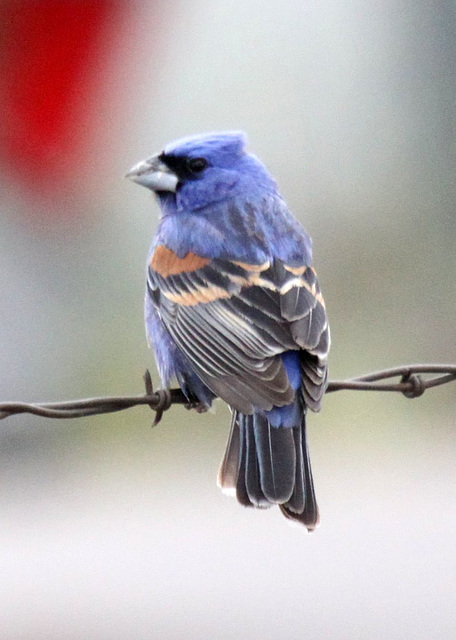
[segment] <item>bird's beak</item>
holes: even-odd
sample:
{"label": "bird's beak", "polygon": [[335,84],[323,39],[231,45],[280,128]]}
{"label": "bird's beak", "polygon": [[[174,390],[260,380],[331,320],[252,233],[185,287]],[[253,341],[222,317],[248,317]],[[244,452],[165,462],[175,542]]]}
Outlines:
{"label": "bird's beak", "polygon": [[140,162],[132,167],[125,177],[131,179],[135,182],[156,192],[162,191],[175,192],[178,182],[178,178],[160,158],[159,153],[150,158]]}

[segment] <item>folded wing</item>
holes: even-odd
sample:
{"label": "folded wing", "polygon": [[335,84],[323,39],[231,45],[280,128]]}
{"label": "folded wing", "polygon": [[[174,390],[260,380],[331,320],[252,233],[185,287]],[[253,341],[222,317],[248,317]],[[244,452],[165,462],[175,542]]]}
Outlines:
{"label": "folded wing", "polygon": [[198,375],[211,390],[238,411],[250,415],[257,409],[266,410],[291,403],[296,392],[290,385],[280,354],[290,350],[298,350],[300,354],[303,394],[307,406],[314,410],[319,410],[326,381],[326,359],[329,346],[329,331],[325,308],[314,269],[306,265],[288,265],[278,259],[260,264],[251,264],[229,260],[203,258],[190,253],[181,259],[161,244],[152,254],[148,274],[148,292],[165,327],[181,351],[187,356]]}

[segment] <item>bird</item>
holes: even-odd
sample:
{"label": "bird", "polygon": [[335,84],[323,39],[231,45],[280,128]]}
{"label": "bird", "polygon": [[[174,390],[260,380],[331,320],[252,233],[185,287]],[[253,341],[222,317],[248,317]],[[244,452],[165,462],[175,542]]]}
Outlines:
{"label": "bird", "polygon": [[277,505],[287,518],[303,525],[310,533],[319,525],[320,517],[314,489],[306,427],[307,410],[319,411],[327,384],[327,361],[330,344],[330,333],[324,301],[312,260],[312,240],[300,223],[290,212],[271,174],[260,160],[247,150],[247,136],[241,131],[222,131],[189,136],[167,144],[162,151],[135,165],[125,176],[155,193],[161,214],[147,259],[147,281],[145,301],[145,322],[148,341],[154,352],[163,389],[176,379],[190,406],[206,410],[217,397],[227,402],[231,411],[231,427],[226,450],[218,475],[218,484],[224,492],[235,496],[242,505],[262,509]]}

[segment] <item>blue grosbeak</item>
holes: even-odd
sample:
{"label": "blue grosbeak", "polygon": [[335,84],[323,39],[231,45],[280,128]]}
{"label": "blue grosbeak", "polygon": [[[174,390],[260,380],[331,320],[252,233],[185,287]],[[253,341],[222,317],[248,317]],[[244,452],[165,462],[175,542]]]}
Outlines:
{"label": "blue grosbeak", "polygon": [[306,435],[306,410],[319,411],[327,380],[327,358],[330,340],[325,307],[314,268],[311,264],[311,239],[289,210],[278,192],[276,184],[262,163],[245,149],[245,134],[238,132],[221,132],[188,137],[170,144],[160,153],[134,166],[127,176],[156,193],[161,210],[161,219],[149,253],[145,307],[147,335],[154,350],[162,384],[167,388],[174,376],[188,398],[207,408],[216,396],[227,402],[232,410],[231,431],[219,474],[219,485],[227,492],[234,493],[241,504],[260,508],[278,504],[285,516],[313,530],[319,522]]}

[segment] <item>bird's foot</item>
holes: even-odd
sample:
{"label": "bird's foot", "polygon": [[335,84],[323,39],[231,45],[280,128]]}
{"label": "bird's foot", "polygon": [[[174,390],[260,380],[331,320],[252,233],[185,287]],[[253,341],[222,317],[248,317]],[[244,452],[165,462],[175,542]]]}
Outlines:
{"label": "bird's foot", "polygon": [[196,410],[197,413],[200,414],[204,413],[208,411],[209,407],[206,403],[199,401],[194,400],[196,401],[189,401],[188,403],[184,404],[184,407],[188,410]]}

